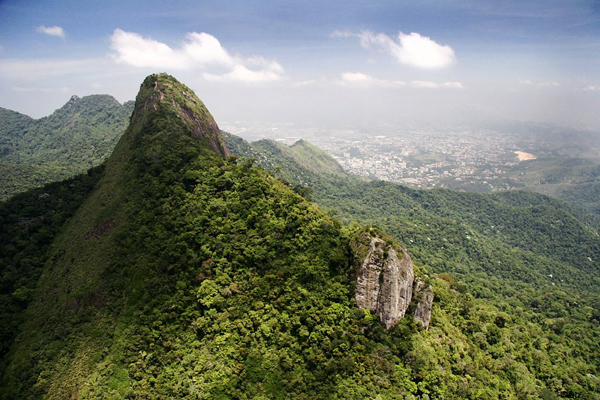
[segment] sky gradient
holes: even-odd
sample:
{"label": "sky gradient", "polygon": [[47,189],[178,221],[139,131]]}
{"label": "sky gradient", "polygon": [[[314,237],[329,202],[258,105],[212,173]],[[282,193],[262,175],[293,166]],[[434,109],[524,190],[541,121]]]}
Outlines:
{"label": "sky gradient", "polygon": [[446,123],[494,120],[544,121],[598,129],[600,125],[600,1],[351,1],[226,1],[176,1],[167,3],[154,1],[102,1],[0,1],[0,106],[41,118],[63,105],[71,95],[111,94],[121,101],[133,99],[144,76],[156,72],[168,72],[192,88],[211,110],[218,123],[227,121],[286,122],[351,127],[402,125],[418,122]]}

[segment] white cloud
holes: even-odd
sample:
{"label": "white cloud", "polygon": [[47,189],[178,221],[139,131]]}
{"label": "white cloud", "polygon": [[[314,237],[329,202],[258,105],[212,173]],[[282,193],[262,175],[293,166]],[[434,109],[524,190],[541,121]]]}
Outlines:
{"label": "white cloud", "polygon": [[[365,48],[373,48],[387,52],[403,64],[410,65],[415,67],[431,69],[446,67],[452,64],[456,61],[455,52],[450,46],[445,45],[441,45],[429,38],[414,32],[408,34],[399,31],[398,42],[384,33],[375,34],[369,31],[364,31],[356,35],[360,40],[361,45]],[[336,37],[347,37],[340,33],[336,34],[334,33]]]}
{"label": "white cloud", "polygon": [[66,35],[65,32],[63,28],[59,26],[53,26],[47,27],[42,25],[36,28],[36,32],[42,33],[47,35],[60,37],[64,39]]}
{"label": "white cloud", "polygon": [[222,75],[218,75],[207,73],[203,73],[203,77],[208,81],[217,82],[229,81],[250,82],[264,82],[280,80],[283,72],[283,68],[278,63],[274,62],[273,63],[259,71],[253,71],[242,65],[236,65],[231,72]]}
{"label": "white cloud", "polygon": [[111,37],[111,48],[117,52],[115,58],[118,62],[137,67],[169,68],[182,69],[187,69],[190,60],[186,57],[184,53],[179,53],[173,50],[166,44],[150,39],[145,39],[141,36],[132,32],[126,32],[120,29],[116,29]]}
{"label": "white cloud", "polygon": [[70,92],[70,88],[65,86],[59,87],[28,87],[18,86],[14,86],[10,89],[17,92],[38,93],[59,92],[66,93]]}
{"label": "white cloud", "polygon": [[[400,81],[384,80],[378,79],[370,75],[360,72],[345,72],[341,74],[341,79],[336,82],[340,85],[358,87],[401,87],[406,85],[406,82]],[[412,88],[425,89],[436,89],[440,88],[457,89],[463,89],[464,87],[459,81],[449,81],[440,84],[432,81],[412,81],[408,83]]]}
{"label": "white cloud", "polygon": [[203,66],[212,65],[231,67],[236,66],[236,61],[221,45],[217,38],[204,32],[200,33],[193,32],[186,35],[187,43],[186,41],[183,47],[183,53],[187,55],[193,60]]}
{"label": "white cloud", "polygon": [[[145,67],[161,69],[190,70],[199,69],[204,71],[203,76],[206,80],[215,81],[263,82],[280,80],[284,73],[283,67],[275,61],[257,57],[244,58],[237,55],[232,55],[224,48],[216,37],[206,33],[191,32],[186,35],[185,40],[179,48],[174,49],[164,43],[148,38],[144,38],[139,34],[116,29],[111,37],[111,48],[117,53],[113,55],[117,62],[126,64],[136,67]],[[217,74],[205,71],[209,69],[226,69],[230,72]]]}
{"label": "white cloud", "polygon": [[359,72],[345,72],[341,74],[341,79],[338,83],[342,85],[364,87],[396,87],[403,86],[406,82],[398,81],[394,81],[384,80],[378,79],[366,74]]}
{"label": "white cloud", "polygon": [[316,85],[318,81],[315,79],[311,79],[313,80],[309,80],[301,81],[293,83],[293,86],[296,87],[300,87],[311,86]]}
{"label": "white cloud", "polygon": [[537,85],[540,87],[557,87],[561,85],[557,82],[551,81],[553,82],[542,82]]}
{"label": "white cloud", "polygon": [[442,88],[455,89],[463,89],[464,87],[460,82],[456,81],[451,81],[445,82],[440,84],[435,82],[429,81],[410,81],[410,85],[415,88],[434,89]]}
{"label": "white cloud", "polygon": [[355,36],[355,34],[350,31],[344,31],[336,30],[330,34],[330,37],[335,38],[340,37],[345,38]]}
{"label": "white cloud", "polygon": [[600,86],[590,85],[582,89],[584,91],[600,91]]}
{"label": "white cloud", "polygon": [[519,84],[529,86],[541,88],[558,87],[561,85],[557,82],[553,81],[539,82],[535,82],[528,79],[519,79]]}
{"label": "white cloud", "polygon": [[411,84],[411,86],[415,88],[419,88],[434,89],[439,88],[439,84],[429,81],[413,81],[409,83]]}
{"label": "white cloud", "polygon": [[459,82],[455,81],[453,82],[446,82],[442,84],[443,87],[450,88],[458,89],[462,89],[465,87]]}
{"label": "white cloud", "polygon": [[92,87],[96,89],[102,88],[102,85],[99,83],[95,82],[91,84],[91,88]]}
{"label": "white cloud", "polygon": [[341,74],[342,77],[342,81],[349,83],[363,83],[376,82],[377,80],[371,76],[363,73],[357,72],[346,72]]}

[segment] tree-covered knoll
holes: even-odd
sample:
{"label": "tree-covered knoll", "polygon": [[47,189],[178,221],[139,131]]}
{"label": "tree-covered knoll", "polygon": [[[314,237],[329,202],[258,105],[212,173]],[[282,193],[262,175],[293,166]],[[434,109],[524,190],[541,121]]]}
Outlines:
{"label": "tree-covered knoll", "polygon": [[6,199],[13,195],[34,187],[39,187],[46,183],[63,179],[82,173],[92,167],[100,164],[107,159],[128,124],[134,102],[121,104],[109,95],[92,95],[81,98],[74,96],[65,105],[48,116],[37,120],[10,110],[0,109],[0,170],[0,199]]}

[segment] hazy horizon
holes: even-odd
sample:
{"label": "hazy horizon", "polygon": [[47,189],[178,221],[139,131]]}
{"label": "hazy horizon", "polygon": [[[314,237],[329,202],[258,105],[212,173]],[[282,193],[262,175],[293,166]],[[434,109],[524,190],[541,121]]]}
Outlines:
{"label": "hazy horizon", "polygon": [[167,7],[157,2],[108,2],[88,4],[67,1],[55,3],[3,1],[0,5],[0,75],[0,106],[38,118],[47,115],[65,104],[71,95],[110,94],[122,102],[134,99],[143,78],[150,73],[167,72],[193,89],[205,103],[218,123],[249,121],[260,123],[289,123],[331,127],[400,126],[416,123],[444,124],[477,123],[484,121],[521,121],[544,122],[594,129],[600,128],[600,8],[597,1],[534,1],[525,3],[508,1],[392,2],[308,2],[298,3],[245,2],[198,4],[194,2],[175,2]]}

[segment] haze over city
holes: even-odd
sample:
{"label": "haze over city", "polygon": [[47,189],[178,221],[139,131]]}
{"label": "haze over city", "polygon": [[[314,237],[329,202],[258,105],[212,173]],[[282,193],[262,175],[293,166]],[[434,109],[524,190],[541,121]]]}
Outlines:
{"label": "haze over city", "polygon": [[547,122],[597,129],[600,125],[600,8],[598,1],[476,1],[278,2],[253,1],[217,2],[135,2],[9,1],[0,2],[0,106],[38,118],[49,114],[69,100],[71,95],[110,94],[122,102],[133,99],[144,76],[154,72],[168,72],[190,86],[207,105],[220,125],[242,120],[263,123],[289,123],[336,127],[401,126],[412,123],[467,123],[496,120],[513,120]]}

